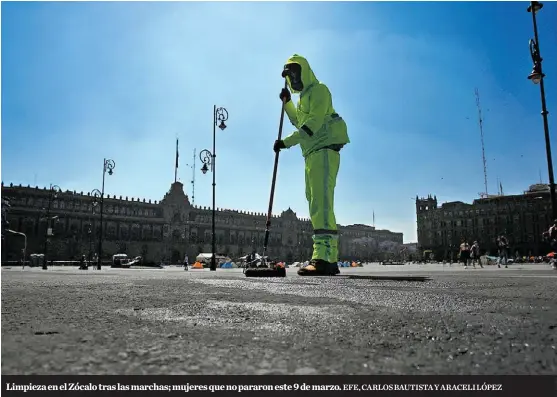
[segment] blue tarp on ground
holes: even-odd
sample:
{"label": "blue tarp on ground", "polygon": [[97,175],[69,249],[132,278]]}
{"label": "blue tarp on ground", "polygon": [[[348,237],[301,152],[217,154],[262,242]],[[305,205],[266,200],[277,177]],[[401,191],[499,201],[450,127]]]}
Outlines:
{"label": "blue tarp on ground", "polygon": [[226,263],[222,263],[220,267],[223,268],[233,268],[233,266],[231,262],[224,262]]}
{"label": "blue tarp on ground", "polygon": [[350,267],[350,263],[348,262],[338,262],[338,266],[341,267]]}

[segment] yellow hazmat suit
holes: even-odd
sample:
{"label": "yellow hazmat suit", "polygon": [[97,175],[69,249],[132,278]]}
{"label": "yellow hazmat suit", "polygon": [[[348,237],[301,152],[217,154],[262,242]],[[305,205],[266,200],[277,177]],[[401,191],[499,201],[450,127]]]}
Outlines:
{"label": "yellow hazmat suit", "polygon": [[305,159],[305,175],[306,195],[309,205],[309,212],[314,231],[313,238],[313,250],[312,261],[319,260],[336,264],[338,260],[338,232],[334,209],[334,191],[340,163],[340,151],[343,146],[350,142],[345,121],[333,109],[331,93],[326,85],[318,81],[306,59],[296,54],[289,58],[285,66],[285,71],[290,68],[298,70],[300,77],[293,85],[293,74],[284,73],[291,92],[300,94],[297,107],[289,100],[285,105],[285,110],[290,122],[298,129],[283,140],[284,147],[289,148],[299,144]]}

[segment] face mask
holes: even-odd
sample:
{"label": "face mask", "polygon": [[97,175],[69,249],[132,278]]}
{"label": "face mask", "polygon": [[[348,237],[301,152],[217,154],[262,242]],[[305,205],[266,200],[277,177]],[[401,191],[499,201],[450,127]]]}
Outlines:
{"label": "face mask", "polygon": [[290,81],[290,85],[292,89],[296,91],[301,92],[304,88],[301,76],[302,76],[302,72],[301,67],[299,64],[294,63],[286,65],[283,72],[283,76],[288,78]]}

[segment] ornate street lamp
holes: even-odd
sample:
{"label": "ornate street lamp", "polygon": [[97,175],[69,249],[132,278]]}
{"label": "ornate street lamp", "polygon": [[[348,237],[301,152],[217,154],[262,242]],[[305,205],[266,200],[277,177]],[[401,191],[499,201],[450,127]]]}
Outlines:
{"label": "ornate street lamp", "polygon": [[548,120],[548,114],[545,95],[544,80],[545,75],[542,70],[542,58],[540,53],[537,24],[536,13],[542,9],[543,3],[536,1],[532,1],[526,10],[532,14],[534,34],[534,39],[530,39],[529,46],[531,56],[533,63],[533,67],[532,71],[528,77],[533,83],[540,86],[541,103],[542,109],[541,113],[543,120],[547,161],[548,165],[548,170],[550,194],[551,201],[552,219],[557,219],[557,209],[553,169]]}
{"label": "ornate street lamp", "polygon": [[[95,214],[95,208],[100,207],[100,203],[102,194],[100,190],[96,189],[92,190],[89,195],[93,197],[91,212],[93,214]],[[90,228],[91,232],[91,236],[92,234],[92,224]],[[98,254],[97,256],[97,269],[98,267]],[[90,245],[90,250],[93,251],[91,244]],[[102,230],[100,233],[102,234]]]}
{"label": "ornate street lamp", "polygon": [[57,198],[59,193],[61,192],[61,188],[59,186],[51,184],[49,190],[49,194],[47,210],[46,219],[46,227],[44,247],[44,255],[42,269],[47,270],[48,268],[47,263],[48,245],[49,241],[49,237],[53,235],[52,230],[52,225],[51,221],[57,218],[57,216],[52,218],[50,216],[51,207],[53,200]]}
{"label": "ornate street lamp", "polygon": [[103,217],[104,201],[105,179],[106,174],[113,175],[113,170],[115,167],[115,163],[113,160],[104,158],[103,163],[103,171],[102,186],[101,191],[94,189],[91,193],[94,198],[94,205],[100,201],[100,219],[99,223],[100,229],[99,233],[97,270],[101,270],[102,266],[102,254],[103,232]]}
{"label": "ornate street lamp", "polygon": [[217,267],[216,262],[216,242],[215,225],[216,203],[216,183],[215,172],[216,150],[216,129],[217,125],[223,131],[226,127],[225,121],[228,121],[228,112],[224,107],[217,108],[215,104],[213,115],[214,116],[213,123],[213,148],[212,152],[206,149],[202,150],[200,153],[200,159],[204,165],[201,170],[204,175],[210,170],[213,178],[212,185],[212,253],[210,270],[215,272]]}

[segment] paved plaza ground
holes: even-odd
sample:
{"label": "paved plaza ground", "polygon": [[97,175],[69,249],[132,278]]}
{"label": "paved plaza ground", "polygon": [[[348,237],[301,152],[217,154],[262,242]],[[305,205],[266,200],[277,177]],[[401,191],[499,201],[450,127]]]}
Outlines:
{"label": "paved plaza ground", "polygon": [[280,279],[247,279],[240,269],[199,270],[186,272],[182,268],[148,269],[109,269],[80,271],[75,268],[54,267],[46,271],[35,268],[3,268],[1,274],[2,374],[557,374],[557,272],[544,265],[512,265],[508,268],[464,269],[457,265],[425,265],[383,266],[371,264],[361,268],[341,269],[344,274],[377,275],[427,275],[431,280],[423,282],[353,279],[339,277],[313,278],[296,276],[296,269],[288,269],[287,277]]}

